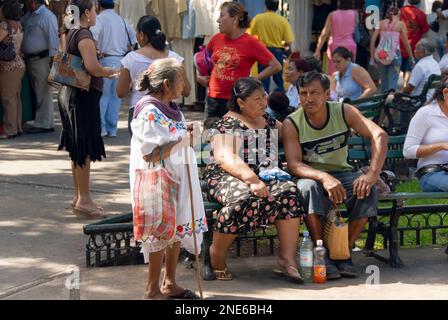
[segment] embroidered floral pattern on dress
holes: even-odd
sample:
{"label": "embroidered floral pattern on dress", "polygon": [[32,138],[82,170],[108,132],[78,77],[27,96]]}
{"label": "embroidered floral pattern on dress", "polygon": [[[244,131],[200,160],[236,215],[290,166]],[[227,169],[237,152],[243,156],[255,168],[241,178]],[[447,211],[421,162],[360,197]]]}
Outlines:
{"label": "embroidered floral pattern on dress", "polygon": [[[177,230],[176,237],[182,239],[186,236],[192,236],[193,229],[189,221],[188,223],[181,225],[177,225]],[[201,232],[205,232],[209,230],[208,229],[205,219],[201,218],[200,219],[196,219],[195,225],[196,225],[195,231],[197,235]]]}
{"label": "embroidered floral pattern on dress", "polygon": [[153,122],[162,126],[166,127],[170,127],[169,132],[174,133],[178,130],[186,130],[187,127],[183,121],[179,121],[179,122],[167,118],[161,111],[154,107],[146,111],[147,112],[143,115],[143,119],[146,121]]}

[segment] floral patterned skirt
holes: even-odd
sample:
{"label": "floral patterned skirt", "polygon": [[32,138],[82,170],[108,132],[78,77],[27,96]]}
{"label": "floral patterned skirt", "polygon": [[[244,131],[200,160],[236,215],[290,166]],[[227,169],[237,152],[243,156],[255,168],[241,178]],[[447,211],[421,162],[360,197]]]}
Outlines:
{"label": "floral patterned skirt", "polygon": [[219,165],[215,164],[210,164],[206,169],[204,176],[208,184],[208,188],[207,195],[210,201],[214,201],[223,205],[223,208],[214,214],[216,222],[214,228],[215,231],[227,234],[237,234],[255,231],[268,225],[274,223],[277,218],[282,220],[303,217],[305,212],[301,204],[300,197],[295,183],[288,181],[278,181],[274,180],[266,184],[270,192],[270,197],[266,198],[261,198],[254,195],[247,184],[223,171]]}

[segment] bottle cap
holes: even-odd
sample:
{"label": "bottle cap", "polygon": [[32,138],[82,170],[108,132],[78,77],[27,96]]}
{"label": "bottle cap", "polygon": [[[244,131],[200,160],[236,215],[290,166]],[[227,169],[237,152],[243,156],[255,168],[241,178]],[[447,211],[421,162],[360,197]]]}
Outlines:
{"label": "bottle cap", "polygon": [[317,240],[316,242],[317,246],[323,246],[323,241],[321,240]]}
{"label": "bottle cap", "polygon": [[309,232],[308,231],[304,231],[303,234],[304,237],[309,237]]}

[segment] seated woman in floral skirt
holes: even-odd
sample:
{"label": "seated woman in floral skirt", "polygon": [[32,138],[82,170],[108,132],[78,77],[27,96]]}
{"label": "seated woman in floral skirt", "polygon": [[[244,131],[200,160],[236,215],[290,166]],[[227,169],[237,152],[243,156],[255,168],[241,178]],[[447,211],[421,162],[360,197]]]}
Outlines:
{"label": "seated woman in floral skirt", "polygon": [[275,144],[276,133],[281,131],[281,123],[275,120],[265,113],[267,100],[263,85],[260,81],[250,78],[241,78],[235,82],[228,106],[230,111],[216,123],[215,129],[210,133],[213,153],[213,162],[206,167],[205,175],[208,185],[208,198],[221,204],[223,208],[218,212],[213,237],[213,242],[210,248],[211,262],[215,277],[219,280],[232,280],[232,275],[227,267],[226,258],[228,249],[239,233],[250,232],[274,222],[278,232],[280,244],[278,263],[280,269],[279,274],[299,283],[304,282],[297,270],[296,252],[298,243],[300,219],[304,214],[297,191],[296,185],[292,182],[275,179],[265,183],[258,175],[267,170],[281,172],[276,166],[278,156]]}

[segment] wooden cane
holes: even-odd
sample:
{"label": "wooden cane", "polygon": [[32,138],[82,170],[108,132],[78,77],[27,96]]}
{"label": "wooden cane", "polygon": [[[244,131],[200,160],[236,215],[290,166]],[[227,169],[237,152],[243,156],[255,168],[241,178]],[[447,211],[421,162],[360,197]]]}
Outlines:
{"label": "wooden cane", "polygon": [[198,284],[199,294],[200,292],[200,298],[203,299],[203,295],[201,282],[200,263],[200,259],[198,254],[197,239],[195,230],[196,228],[194,209],[193,196],[192,183],[189,162],[189,149],[187,146],[185,149],[184,147],[186,164],[186,170],[188,178],[190,198],[192,225],[194,245],[195,258],[196,264],[196,273]]}

